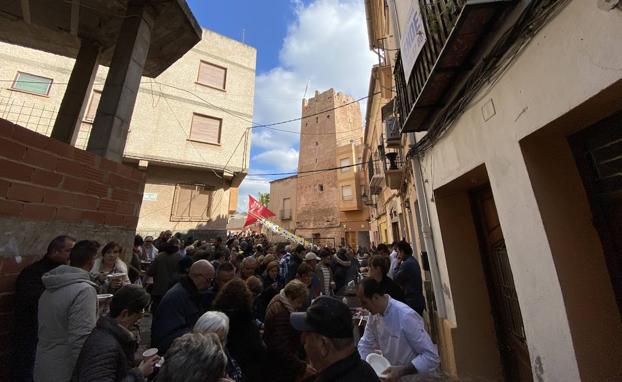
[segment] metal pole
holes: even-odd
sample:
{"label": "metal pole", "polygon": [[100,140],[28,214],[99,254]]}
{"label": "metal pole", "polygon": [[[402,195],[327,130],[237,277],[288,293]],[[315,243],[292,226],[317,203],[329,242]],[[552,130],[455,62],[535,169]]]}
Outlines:
{"label": "metal pole", "polygon": [[[411,160],[416,193],[419,207],[418,212],[421,224],[421,230],[425,247],[428,255],[432,280],[432,285],[438,313],[441,318],[446,318],[446,309],[439,268],[431,229],[428,202],[424,185],[420,161],[418,156],[414,155]],[[409,133],[409,141],[413,146],[416,142],[415,133]]]}

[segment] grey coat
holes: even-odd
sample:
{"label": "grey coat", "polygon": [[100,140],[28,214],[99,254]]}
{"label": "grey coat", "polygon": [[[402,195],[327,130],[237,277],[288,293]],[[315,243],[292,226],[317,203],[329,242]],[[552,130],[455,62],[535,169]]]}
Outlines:
{"label": "grey coat", "polygon": [[38,342],[35,362],[34,377],[35,382],[65,382],[70,381],[75,364],[83,344],[95,326],[97,318],[97,299],[96,284],[91,281],[88,272],[82,269],[66,265],[62,265],[43,275],[42,280],[46,289],[39,300],[38,313]]}

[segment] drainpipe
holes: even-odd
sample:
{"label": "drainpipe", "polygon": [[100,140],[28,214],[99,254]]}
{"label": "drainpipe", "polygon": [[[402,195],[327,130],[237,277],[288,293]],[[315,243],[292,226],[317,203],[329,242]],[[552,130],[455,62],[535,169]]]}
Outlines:
{"label": "drainpipe", "polygon": [[[419,209],[419,211],[416,211],[419,215],[424,243],[428,256],[432,280],[432,285],[436,304],[439,316],[442,318],[447,318],[444,296],[442,289],[442,285],[430,223],[430,218],[428,206],[428,202],[424,185],[420,161],[418,156],[414,155],[411,160]],[[409,147],[413,146],[416,142],[415,133],[408,133],[408,139]]]}

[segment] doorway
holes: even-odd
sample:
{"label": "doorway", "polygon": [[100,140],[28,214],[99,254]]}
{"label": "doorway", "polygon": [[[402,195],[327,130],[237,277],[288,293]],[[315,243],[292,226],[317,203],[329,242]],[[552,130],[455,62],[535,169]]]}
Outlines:
{"label": "doorway", "polygon": [[504,376],[506,381],[532,381],[532,375],[529,354],[526,341],[521,311],[517,296],[506,247],[490,184],[471,192],[471,201],[477,233],[479,240],[483,267],[489,294],[499,350],[503,367]]}
{"label": "doorway", "polygon": [[392,222],[392,232],[393,242],[396,242],[401,240],[400,234],[399,223],[397,222]]}

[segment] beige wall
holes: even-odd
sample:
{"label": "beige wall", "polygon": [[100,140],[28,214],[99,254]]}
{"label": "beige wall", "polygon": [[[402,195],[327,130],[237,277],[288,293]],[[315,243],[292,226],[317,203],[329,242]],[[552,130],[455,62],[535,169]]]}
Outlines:
{"label": "beige wall", "polygon": [[[514,62],[494,87],[475,97],[476,102],[468,107],[449,133],[423,156],[422,163],[431,215],[434,240],[438,256],[449,326],[455,326],[458,332],[471,319],[460,311],[456,295],[460,282],[452,277],[454,273],[443,225],[443,213],[431,197],[437,190],[484,163],[487,169],[506,243],[524,323],[534,376],[542,381],[612,380],[619,376],[622,353],[619,315],[614,316],[613,298],[583,299],[580,311],[575,310],[575,299],[565,294],[565,278],[574,275],[572,282],[579,283],[591,293],[602,293],[607,288],[600,282],[590,284],[596,274],[603,275],[602,261],[591,265],[587,273],[577,264],[559,261],[559,257],[587,256],[586,250],[594,256],[603,256],[595,244],[593,233],[577,238],[583,245],[557,247],[554,229],[547,229],[545,217],[538,203],[545,197],[535,193],[548,184],[533,185],[519,141],[556,120],[592,97],[596,97],[599,107],[596,111],[603,117],[621,107],[619,93],[598,93],[620,79],[622,63],[622,13],[618,11],[606,12],[600,10],[591,2],[574,0],[547,24]],[[482,115],[482,106],[492,100],[497,114],[485,123]],[[575,194],[561,199],[572,200],[577,197],[576,177],[572,175],[571,189],[558,188],[556,192]],[[586,125],[585,115],[563,121],[575,127]],[[590,336],[575,320],[589,318]],[[600,346],[591,348],[595,341],[602,341],[610,348],[604,355]],[[592,317],[585,311],[593,309],[600,312],[599,318]],[[587,349],[601,349],[591,356],[586,353]],[[454,349],[459,347],[457,334],[453,339]],[[560,204],[557,208],[576,208],[576,206]],[[556,209],[556,221],[565,214]],[[563,254],[556,254],[563,247]]]}
{"label": "beige wall", "polygon": [[[298,179],[294,176],[270,182],[270,198],[269,209],[274,212],[277,216],[271,219],[277,224],[293,233],[295,229],[295,224],[297,216],[296,211],[297,213],[296,202],[297,198],[296,194],[297,190],[296,183]],[[281,219],[281,212],[283,209],[283,199],[288,198],[290,199],[291,219]]]}
{"label": "beige wall", "polygon": [[[147,182],[145,192],[155,192],[162,196],[157,202],[144,201],[138,229],[141,233],[171,229],[182,231],[196,228],[198,223],[176,223],[170,221],[171,204],[174,185],[194,179],[198,183],[215,186],[219,206],[213,210],[212,220],[204,225],[205,229],[223,229],[222,218],[226,219],[230,203],[229,196],[230,177],[222,179],[222,171],[225,166],[228,172],[248,172],[251,139],[247,129],[252,124],[256,51],[252,47],[204,29],[202,41],[155,79],[143,78],[135,106],[124,154],[125,161],[133,165],[141,159],[147,166],[149,175],[156,177],[156,183]],[[13,81],[0,81],[0,118],[4,118],[49,136],[75,60],[26,48],[0,43],[0,80],[14,79],[17,70],[54,79],[49,96],[39,96],[10,90]],[[193,112],[222,119],[221,140],[220,145],[188,141]],[[226,90],[217,90],[196,83],[200,60],[227,68]],[[84,120],[74,145],[81,148],[86,148],[92,122]],[[108,68],[100,66],[92,89],[99,90],[103,88]],[[151,211],[152,204],[158,207]]]}
{"label": "beige wall", "polygon": [[[139,217],[137,231],[144,235],[152,235],[168,229],[174,232],[183,232],[195,229],[218,231],[222,234],[226,229],[228,218],[229,197],[230,189],[222,180],[212,173],[196,170],[167,167],[158,167],[154,166],[148,168],[144,194],[156,194],[156,200],[143,200]],[[210,221],[197,221],[179,222],[171,221],[171,214],[176,184],[201,184],[212,185],[216,189],[213,193],[209,215]]]}

